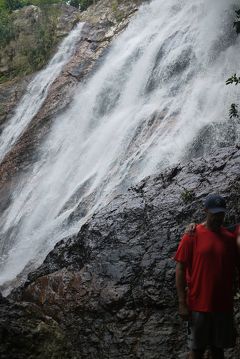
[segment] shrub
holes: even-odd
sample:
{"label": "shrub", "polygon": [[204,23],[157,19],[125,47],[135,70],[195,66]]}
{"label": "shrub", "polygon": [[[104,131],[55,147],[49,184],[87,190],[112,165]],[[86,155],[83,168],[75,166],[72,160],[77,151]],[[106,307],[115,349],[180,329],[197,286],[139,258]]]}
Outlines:
{"label": "shrub", "polygon": [[56,23],[56,19],[58,14],[55,9],[53,12],[52,10],[44,7],[44,15],[41,22],[36,24],[33,30],[35,42],[33,46],[29,47],[27,43],[22,47],[22,55],[26,56],[27,62],[27,67],[26,72],[31,72],[39,69],[44,66],[51,56],[54,49],[57,43],[56,28],[57,28]]}
{"label": "shrub", "polygon": [[20,8],[24,6],[24,4],[19,0],[4,0],[5,8],[6,9],[9,11],[12,11]]}
{"label": "shrub", "polygon": [[12,24],[10,15],[7,10],[5,10],[2,8],[0,8],[0,48],[2,48],[8,44],[15,36],[15,30],[13,24]]}
{"label": "shrub", "polygon": [[192,202],[195,198],[195,194],[192,190],[188,190],[186,189],[181,193],[181,197],[184,203],[187,204]]}

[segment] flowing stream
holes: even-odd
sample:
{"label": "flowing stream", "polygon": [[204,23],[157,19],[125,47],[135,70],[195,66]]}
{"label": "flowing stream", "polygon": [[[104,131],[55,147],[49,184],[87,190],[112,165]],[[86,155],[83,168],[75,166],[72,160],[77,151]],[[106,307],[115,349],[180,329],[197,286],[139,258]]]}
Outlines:
{"label": "flowing stream", "polygon": [[[100,67],[85,84],[80,84],[71,107],[56,120],[40,151],[39,159],[33,166],[28,176],[19,180],[19,184],[12,195],[12,203],[3,214],[1,220],[1,240],[0,245],[1,261],[0,284],[13,280],[25,267],[26,271],[40,264],[46,255],[58,241],[79,231],[81,225],[118,193],[123,191],[143,178],[179,161],[196,156],[218,147],[239,142],[239,125],[237,121],[228,119],[228,111],[232,102],[238,102],[237,88],[233,86],[225,86],[225,80],[239,69],[239,61],[240,41],[233,28],[235,1],[227,0],[154,0],[150,3],[143,5],[128,27],[114,42]],[[39,100],[36,92],[33,103]],[[25,125],[18,125],[21,133]]]}

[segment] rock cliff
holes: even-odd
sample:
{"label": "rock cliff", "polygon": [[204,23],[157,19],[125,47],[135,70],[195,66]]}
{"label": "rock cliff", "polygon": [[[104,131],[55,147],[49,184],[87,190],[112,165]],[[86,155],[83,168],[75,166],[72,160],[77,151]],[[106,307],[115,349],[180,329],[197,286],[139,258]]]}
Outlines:
{"label": "rock cliff", "polygon": [[[172,259],[186,224],[192,221],[200,222],[203,218],[202,201],[209,192],[218,192],[225,196],[228,203],[227,223],[239,222],[240,216],[240,148],[226,148],[203,159],[200,158],[185,164],[179,165],[164,172],[147,178],[137,185],[117,197],[82,227],[77,236],[59,242],[39,269],[29,275],[28,282],[7,299],[0,299],[0,358],[105,358],[113,359],[120,358],[133,359],[186,358],[186,329],[179,319],[177,313],[177,302],[174,281],[174,271],[175,265]],[[228,358],[240,359],[240,344],[235,351],[228,352]],[[240,325],[239,298],[236,302],[236,321]]]}

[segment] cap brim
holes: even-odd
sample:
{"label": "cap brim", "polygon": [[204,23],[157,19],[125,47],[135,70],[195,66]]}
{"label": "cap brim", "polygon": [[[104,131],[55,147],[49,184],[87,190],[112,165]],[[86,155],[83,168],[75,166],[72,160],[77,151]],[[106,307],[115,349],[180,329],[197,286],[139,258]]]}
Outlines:
{"label": "cap brim", "polygon": [[219,208],[214,208],[208,209],[209,212],[213,214],[222,213],[223,212],[224,213],[228,210],[225,208],[217,207]]}

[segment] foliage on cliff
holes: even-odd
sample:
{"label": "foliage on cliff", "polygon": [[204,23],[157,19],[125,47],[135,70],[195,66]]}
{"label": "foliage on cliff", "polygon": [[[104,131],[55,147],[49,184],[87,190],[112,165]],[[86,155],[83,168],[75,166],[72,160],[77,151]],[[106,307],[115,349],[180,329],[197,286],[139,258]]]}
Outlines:
{"label": "foliage on cliff", "polygon": [[[29,74],[42,68],[48,61],[54,52],[62,36],[67,34],[71,29],[71,22],[70,20],[67,31],[59,31],[59,21],[61,16],[65,16],[68,12],[67,8],[73,7],[77,10],[86,10],[90,5],[94,4],[99,0],[0,0],[0,84],[17,77]],[[78,20],[76,15],[76,21],[72,21],[72,25]]]}
{"label": "foliage on cliff", "polygon": [[52,53],[52,49],[56,46],[57,41],[56,34],[56,13],[46,8],[41,13],[33,9],[32,19],[27,20],[27,16],[21,21],[21,17],[15,12],[11,14],[4,10],[1,11],[0,33],[0,82],[7,80],[19,75],[26,75],[41,68],[49,58]]}
{"label": "foliage on cliff", "polygon": [[0,8],[9,11],[13,11],[21,8],[25,6],[31,5],[40,6],[38,7],[48,6],[54,4],[60,4],[58,3],[64,4],[68,4],[75,7],[80,9],[83,11],[87,9],[90,5],[94,4],[99,0],[0,0]]}
{"label": "foliage on cliff", "polygon": [[[237,118],[235,119],[239,119],[240,118],[239,111],[239,105],[234,103],[232,103],[229,110],[229,115],[230,119]],[[239,9],[235,11],[236,17],[234,23],[235,24],[233,24],[237,34],[240,34],[240,9]],[[231,85],[233,84],[238,85],[240,82],[240,77],[238,77],[236,73],[235,74],[226,80],[226,85]]]}
{"label": "foliage on cliff", "polygon": [[13,37],[14,39],[15,32],[13,27],[11,24],[11,19],[9,13],[5,10],[0,8],[0,19],[1,17],[0,24],[0,48],[4,47],[8,43],[10,42]]}
{"label": "foliage on cliff", "polygon": [[57,44],[61,41],[62,36],[66,35],[78,20],[78,10],[63,4],[50,4],[51,1],[55,2],[59,0],[32,0],[39,5],[23,6],[29,0],[0,0],[0,83],[32,73],[43,67],[48,61],[56,49]]}

